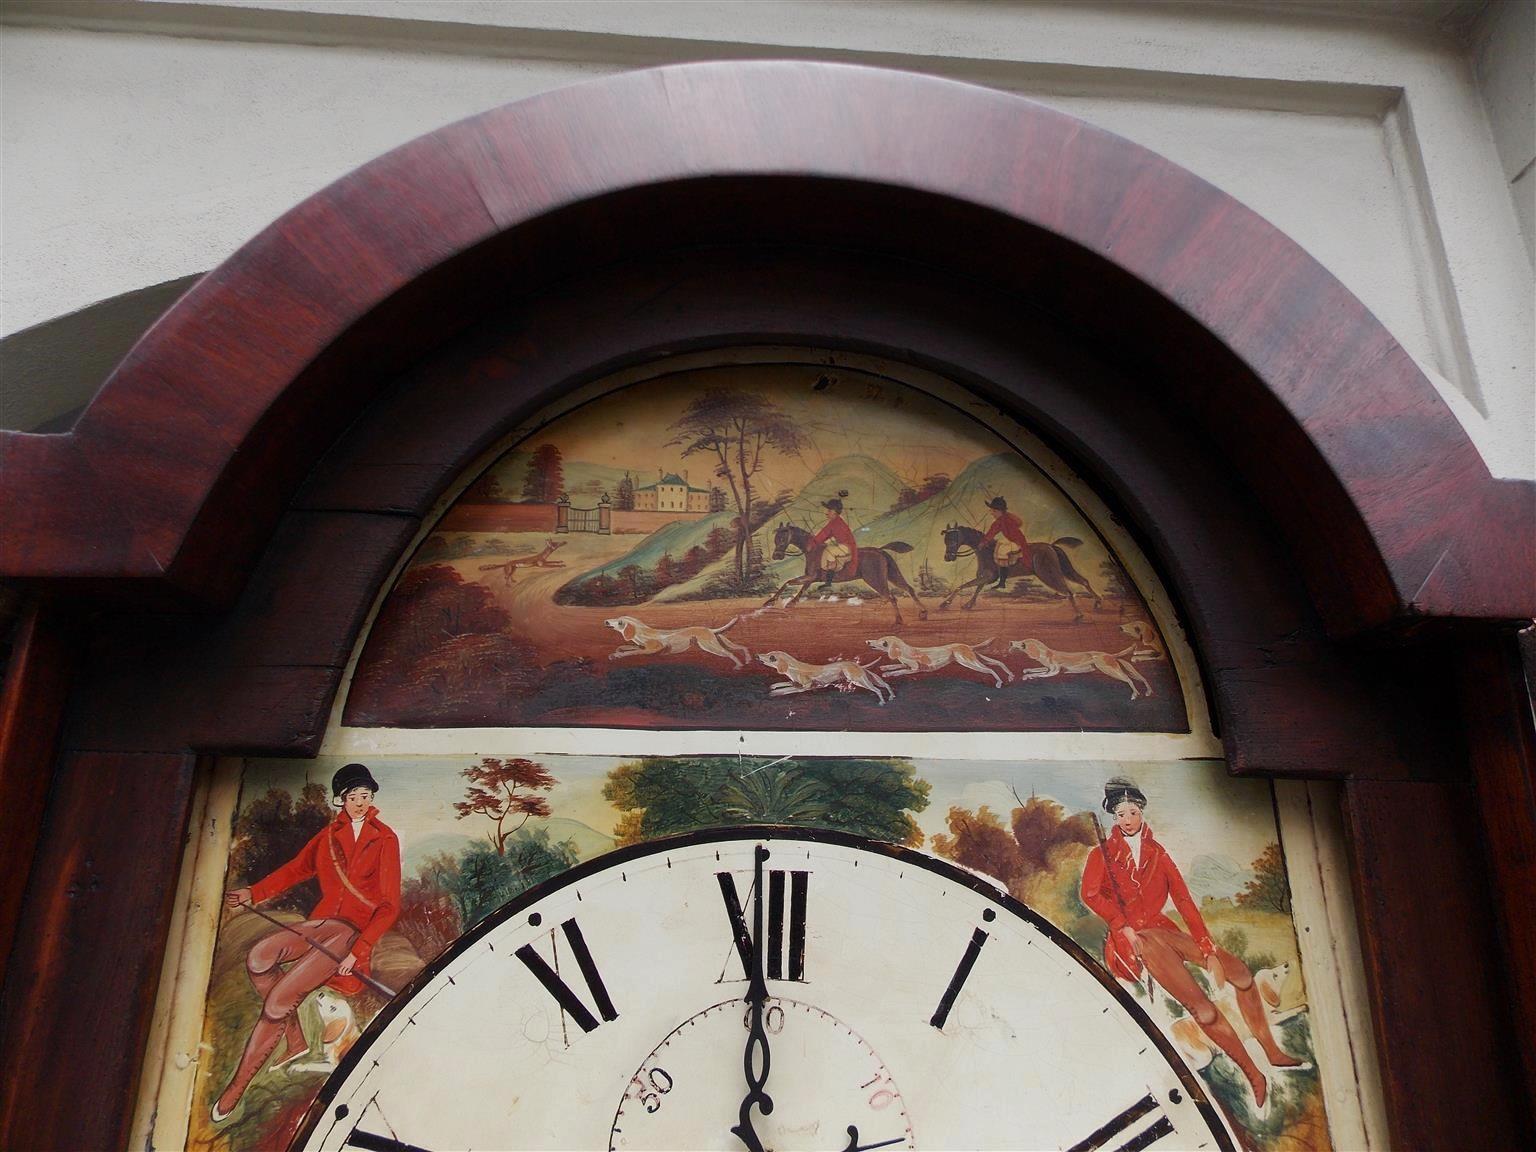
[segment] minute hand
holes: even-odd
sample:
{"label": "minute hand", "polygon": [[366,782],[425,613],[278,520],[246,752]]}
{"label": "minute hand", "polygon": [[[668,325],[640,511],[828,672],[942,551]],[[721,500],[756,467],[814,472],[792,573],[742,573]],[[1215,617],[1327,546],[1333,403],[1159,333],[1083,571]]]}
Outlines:
{"label": "minute hand", "polygon": [[[763,864],[770,854],[765,846],[757,845],[754,850],[752,960],[747,997],[751,1019],[747,1044],[744,1051],[743,1064],[748,1090],[740,1105],[738,1124],[731,1130],[750,1152],[766,1152],[752,1124],[751,1111],[754,1103],[764,1117],[773,1111],[773,1100],[765,1091],[770,1069],[770,1052],[767,1032],[763,1022],[767,991],[764,973],[762,892],[763,888]],[[761,1055],[754,1059],[754,1052]]]}

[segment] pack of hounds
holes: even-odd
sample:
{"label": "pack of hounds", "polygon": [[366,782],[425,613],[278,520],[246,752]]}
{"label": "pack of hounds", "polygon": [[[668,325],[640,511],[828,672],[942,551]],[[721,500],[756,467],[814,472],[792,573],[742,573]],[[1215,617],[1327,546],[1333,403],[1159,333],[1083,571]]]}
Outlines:
{"label": "pack of hounds", "polygon": [[[1022,652],[1032,662],[1016,674],[1003,660],[982,651],[997,642],[995,637],[975,643],[956,642],[918,647],[892,634],[865,641],[876,654],[865,660],[840,658],[824,663],[808,662],[781,650],[759,652],[754,658],[782,678],[769,687],[769,696],[778,697],[830,688],[845,692],[868,691],[883,705],[896,696],[888,680],[958,666],[990,677],[998,689],[1009,683],[1067,675],[1100,674],[1129,686],[1132,700],[1153,695],[1153,689],[1134,664],[1165,658],[1156,633],[1145,621],[1133,621],[1120,627],[1133,641],[1118,652],[1055,650],[1036,638],[1010,641],[1006,653]],[[719,627],[691,626],[667,629],[650,626],[629,615],[604,620],[605,625],[619,633],[624,642],[609,656],[610,660],[681,654],[694,647],[705,653],[729,660],[736,669],[750,667],[754,654],[725,634],[744,617],[738,615]]]}

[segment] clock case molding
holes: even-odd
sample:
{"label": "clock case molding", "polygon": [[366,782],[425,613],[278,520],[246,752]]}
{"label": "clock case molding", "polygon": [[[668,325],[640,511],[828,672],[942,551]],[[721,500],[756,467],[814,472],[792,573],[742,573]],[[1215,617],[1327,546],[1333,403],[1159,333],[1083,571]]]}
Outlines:
{"label": "clock case molding", "polygon": [[675,353],[767,344],[844,348],[912,363],[951,378],[1037,430],[1104,496],[1161,572],[1200,659],[1214,721],[1234,773],[1338,780],[1392,1142],[1413,1147],[1529,1147],[1536,1086],[1536,919],[1536,742],[1517,632],[1536,614],[1536,485],[1494,478],[1433,386],[1364,306],[1295,243],[1217,188],[1139,146],[1016,96],[914,75],[812,63],[723,63],[628,73],[526,100],[433,132],[365,166],[291,210],[198,284],[140,340],[68,434],[0,433],[0,576],[25,597],[0,700],[0,1145],[122,1147],[127,1136],[198,771],[217,755],[314,755],[366,613],[439,496],[507,431],[574,386]]}

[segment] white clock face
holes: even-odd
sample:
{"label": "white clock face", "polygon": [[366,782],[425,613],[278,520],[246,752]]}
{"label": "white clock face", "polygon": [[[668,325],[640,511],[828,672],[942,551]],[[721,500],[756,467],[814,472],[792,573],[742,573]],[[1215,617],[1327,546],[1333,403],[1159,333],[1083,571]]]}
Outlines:
{"label": "white clock face", "polygon": [[747,1150],[912,1148],[1231,1149],[1230,1140],[1197,1081],[1135,1005],[1079,947],[986,881],[927,855],[823,833],[757,828],[688,836],[603,856],[512,903],[457,943],[379,1016],[317,1099],[297,1146],[309,1149],[702,1149]]}

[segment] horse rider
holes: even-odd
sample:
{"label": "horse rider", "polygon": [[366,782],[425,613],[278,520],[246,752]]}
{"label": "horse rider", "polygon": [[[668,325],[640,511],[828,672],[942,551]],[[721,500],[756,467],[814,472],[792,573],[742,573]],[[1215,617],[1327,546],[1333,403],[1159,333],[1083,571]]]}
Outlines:
{"label": "horse rider", "polygon": [[993,522],[982,537],[977,549],[996,538],[993,558],[998,570],[996,585],[1000,589],[1005,587],[1009,568],[1022,554],[1028,543],[1024,533],[1022,520],[1019,516],[1008,511],[1006,499],[998,495],[987,502],[986,507],[994,512]]}
{"label": "horse rider", "polygon": [[857,564],[858,547],[851,529],[842,516],[844,509],[842,499],[848,496],[848,490],[839,490],[838,495],[821,503],[827,514],[827,521],[811,540],[812,546],[820,547],[819,568],[824,577],[823,586],[831,585],[839,571]]}

